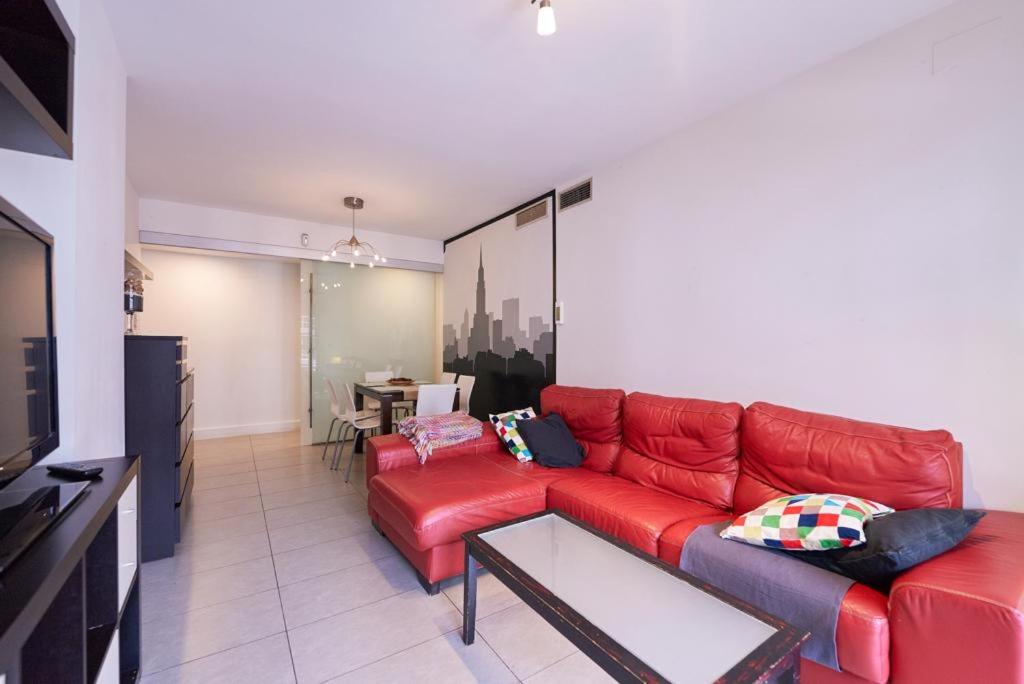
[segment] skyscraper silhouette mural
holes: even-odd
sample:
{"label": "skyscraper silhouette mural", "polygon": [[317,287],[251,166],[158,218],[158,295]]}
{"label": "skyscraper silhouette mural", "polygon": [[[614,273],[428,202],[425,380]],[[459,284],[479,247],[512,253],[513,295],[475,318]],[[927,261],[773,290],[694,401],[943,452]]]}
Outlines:
{"label": "skyscraper silhouette mural", "polygon": [[[555,381],[555,360],[554,333],[549,322],[551,313],[529,316],[526,331],[520,316],[520,301],[518,297],[502,299],[500,311],[487,311],[487,281],[484,264],[484,246],[481,241],[478,257],[474,312],[463,309],[459,329],[454,322],[443,324],[443,370],[460,374],[472,375],[476,378],[470,405],[470,413],[481,420],[487,420],[487,414],[530,406],[540,410],[539,394],[541,389]],[[446,273],[449,266],[446,260]]]}

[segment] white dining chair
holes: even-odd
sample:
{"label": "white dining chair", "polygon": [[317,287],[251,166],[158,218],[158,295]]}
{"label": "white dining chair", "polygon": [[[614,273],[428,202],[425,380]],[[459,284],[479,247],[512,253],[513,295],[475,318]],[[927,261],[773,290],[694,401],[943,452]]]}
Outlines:
{"label": "white dining chair", "polygon": [[452,412],[457,386],[453,384],[438,384],[436,385],[421,385],[418,390],[418,396],[416,406],[416,416],[424,416],[438,415]]}
{"label": "white dining chair", "polygon": [[457,374],[449,372],[442,372],[441,375],[440,384],[455,384],[457,379]]}
{"label": "white dining chair", "polygon": [[469,414],[470,399],[475,382],[475,377],[470,375],[462,375],[458,378],[457,385],[459,392],[459,402],[460,410]]}
{"label": "white dining chair", "polygon": [[[335,439],[336,441],[340,440],[348,418],[346,413],[343,409],[340,398],[335,385],[330,378],[324,377],[324,383],[328,391],[330,406],[330,411],[332,418],[326,439],[322,456],[322,462],[326,457],[327,450],[331,443],[333,431],[337,423],[342,422],[338,427],[338,433]],[[357,413],[355,419],[361,421],[375,416],[379,416],[379,411],[369,410],[364,410]]]}
{"label": "white dining chair", "polygon": [[[355,445],[360,433],[372,432],[381,428],[381,419],[379,413],[370,416],[360,417],[361,412],[355,411],[354,397],[351,385],[345,384],[347,404],[343,419],[346,426],[345,431],[353,430],[352,444],[349,461],[344,478],[345,482],[349,481],[355,454]],[[344,454],[344,440],[339,440],[332,461],[332,469],[337,471]]]}

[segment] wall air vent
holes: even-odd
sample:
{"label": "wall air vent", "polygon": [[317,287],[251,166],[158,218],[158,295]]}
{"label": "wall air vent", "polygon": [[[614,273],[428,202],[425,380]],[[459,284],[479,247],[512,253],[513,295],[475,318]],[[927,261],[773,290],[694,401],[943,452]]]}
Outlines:
{"label": "wall air vent", "polygon": [[586,180],[559,193],[559,213],[569,208],[592,199],[592,178]]}
{"label": "wall air vent", "polygon": [[546,217],[547,215],[547,201],[545,200],[526,209],[521,211],[516,214],[516,229],[519,229],[529,224]]}

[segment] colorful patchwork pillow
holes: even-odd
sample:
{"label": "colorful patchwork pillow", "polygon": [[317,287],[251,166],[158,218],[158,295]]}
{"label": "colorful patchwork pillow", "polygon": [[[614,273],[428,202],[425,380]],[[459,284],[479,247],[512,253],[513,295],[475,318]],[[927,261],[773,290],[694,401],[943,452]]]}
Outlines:
{"label": "colorful patchwork pillow", "polygon": [[521,462],[531,461],[533,456],[517,428],[517,422],[532,419],[537,416],[531,407],[524,409],[489,415],[491,421],[498,435],[512,454]]}
{"label": "colorful patchwork pillow", "polygon": [[758,508],[738,517],[721,533],[721,537],[755,545],[797,551],[807,550],[814,551],[852,547],[866,542],[864,527],[871,519],[892,513],[893,509],[875,502],[851,496],[832,494],[798,494],[771,500]]}

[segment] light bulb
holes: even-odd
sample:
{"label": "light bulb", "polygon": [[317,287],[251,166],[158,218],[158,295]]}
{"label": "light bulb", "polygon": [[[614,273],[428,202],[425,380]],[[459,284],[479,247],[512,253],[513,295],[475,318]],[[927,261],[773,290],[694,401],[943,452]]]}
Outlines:
{"label": "light bulb", "polygon": [[387,258],[385,257],[381,257],[382,264],[387,262]]}
{"label": "light bulb", "polygon": [[328,261],[330,258],[331,257],[327,254],[323,254],[321,258],[322,261]]}
{"label": "light bulb", "polygon": [[541,36],[549,36],[555,33],[557,28],[554,13],[549,0],[541,0],[538,14],[537,27],[537,33]]}
{"label": "light bulb", "polygon": [[355,264],[354,262],[350,262],[350,268],[355,268]]}
{"label": "light bulb", "polygon": [[371,262],[368,263],[369,268],[374,268],[375,263],[371,261]]}
{"label": "light bulb", "polygon": [[331,258],[332,257],[336,257],[337,255],[337,251],[336,249],[332,249],[330,253]]}
{"label": "light bulb", "polygon": [[359,256],[360,254],[360,250],[357,248],[356,247],[353,251],[354,256]]}
{"label": "light bulb", "polygon": [[374,260],[376,261],[380,261],[380,256],[376,254],[374,254]]}

